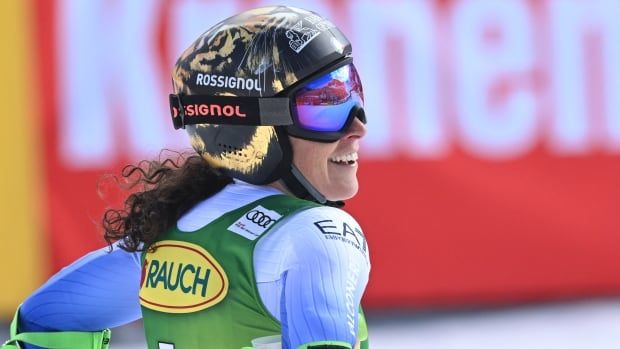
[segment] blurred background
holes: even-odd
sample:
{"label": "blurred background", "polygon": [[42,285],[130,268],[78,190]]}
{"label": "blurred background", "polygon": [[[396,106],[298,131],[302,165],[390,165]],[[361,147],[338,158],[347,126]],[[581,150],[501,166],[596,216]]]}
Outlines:
{"label": "blurred background", "polygon": [[[362,224],[370,246],[372,262],[371,280],[363,301],[369,317],[371,344],[376,348],[619,348],[620,337],[620,0],[396,0],[390,1],[340,0],[336,1],[285,1],[289,5],[315,10],[331,20],[349,36],[365,90],[369,132],[364,142],[360,168],[361,192],[345,206]],[[4,0],[0,2],[2,65],[0,148],[3,157],[0,185],[0,258],[2,286],[0,293],[0,341],[6,340],[8,324],[17,305],[51,275],[89,250],[105,246],[98,226],[104,208],[119,202],[121,196],[105,183],[127,163],[157,156],[162,148],[189,149],[184,132],[174,132],[168,112],[169,74],[177,56],[201,33],[225,17],[251,7],[274,4],[266,1],[150,0]],[[138,322],[115,332],[113,347],[144,348]]]}

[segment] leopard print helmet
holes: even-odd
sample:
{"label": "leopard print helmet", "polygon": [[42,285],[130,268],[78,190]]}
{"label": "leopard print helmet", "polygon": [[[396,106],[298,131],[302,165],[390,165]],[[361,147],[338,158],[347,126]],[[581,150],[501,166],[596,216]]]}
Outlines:
{"label": "leopard print helmet", "polygon": [[[275,6],[249,10],[223,20],[197,38],[182,54],[174,66],[172,78],[174,94],[193,95],[269,97],[281,94],[301,80],[351,54],[351,45],[345,36],[329,21],[314,12],[287,6]],[[291,174],[292,154],[285,127],[277,126],[256,126],[199,124],[186,126],[193,148],[210,164],[229,176],[254,184],[267,184]]]}

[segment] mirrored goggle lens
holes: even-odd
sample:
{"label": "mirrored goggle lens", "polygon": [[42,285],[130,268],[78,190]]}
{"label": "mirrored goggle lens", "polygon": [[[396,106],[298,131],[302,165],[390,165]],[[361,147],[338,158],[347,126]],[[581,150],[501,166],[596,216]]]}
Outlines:
{"label": "mirrored goggle lens", "polygon": [[310,131],[329,132],[340,131],[345,126],[351,110],[356,106],[363,107],[363,91],[360,79],[353,64],[348,64],[310,82],[295,94],[295,107],[299,126]]}

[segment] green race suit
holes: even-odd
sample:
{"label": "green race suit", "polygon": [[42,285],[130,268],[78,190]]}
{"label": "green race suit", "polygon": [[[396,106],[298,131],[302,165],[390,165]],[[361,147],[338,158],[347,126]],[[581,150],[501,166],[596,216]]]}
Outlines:
{"label": "green race suit", "polygon": [[[143,267],[140,296],[147,340],[149,349],[182,349],[197,348],[238,349],[249,345],[252,339],[265,336],[281,334],[280,322],[270,314],[262,302],[256,286],[253,261],[254,248],[261,237],[292,214],[318,205],[311,202],[283,195],[273,195],[261,199],[227,213],[195,232],[182,232],[174,228],[160,238],[153,249],[142,254]],[[360,323],[360,332],[365,332],[365,324]]]}

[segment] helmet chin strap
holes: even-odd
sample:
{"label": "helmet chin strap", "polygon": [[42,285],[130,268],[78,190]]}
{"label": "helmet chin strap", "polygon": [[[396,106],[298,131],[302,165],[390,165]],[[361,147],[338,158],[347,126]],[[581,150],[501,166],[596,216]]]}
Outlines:
{"label": "helmet chin strap", "polygon": [[345,202],[339,201],[328,201],[323,194],[322,194],[307,180],[295,165],[291,164],[291,169],[281,178],[285,185],[296,197],[317,202],[324,205],[336,207],[343,207]]}

